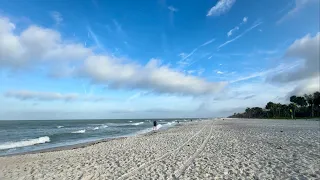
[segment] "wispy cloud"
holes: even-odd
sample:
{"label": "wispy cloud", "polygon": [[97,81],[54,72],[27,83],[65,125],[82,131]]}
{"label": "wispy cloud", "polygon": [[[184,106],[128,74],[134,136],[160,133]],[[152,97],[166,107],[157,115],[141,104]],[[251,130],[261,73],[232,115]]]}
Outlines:
{"label": "wispy cloud", "polygon": [[88,37],[91,37],[95,43],[97,47],[101,49],[102,50],[104,50],[104,48],[97,36],[92,30],[90,26],[87,26],[88,33]]}
{"label": "wispy cloud", "polygon": [[211,39],[204,43],[200,45],[194,49],[189,53],[188,54],[184,53],[180,53],[179,55],[181,58],[179,62],[178,60],[178,64],[186,66],[189,66],[195,62],[187,61],[185,60],[187,59],[191,56],[202,47],[206,46],[210,44],[215,41],[214,37],[213,39]]}
{"label": "wispy cloud", "polygon": [[234,80],[231,80],[230,83],[234,83],[247,80],[254,78],[261,77],[266,77],[270,75],[282,72],[290,71],[292,69],[302,64],[299,62],[292,62],[294,63],[286,64],[281,64],[274,68],[269,69],[261,71],[258,71],[253,73],[246,76],[241,77]]}
{"label": "wispy cloud", "polygon": [[230,30],[227,34],[228,37],[232,36],[232,35],[235,31],[239,30],[239,27],[237,25],[236,27]]}
{"label": "wispy cloud", "polygon": [[172,12],[177,12],[178,10],[178,9],[172,6],[169,6],[168,9]]}
{"label": "wispy cloud", "polygon": [[120,34],[124,35],[125,33],[125,32],[122,27],[122,26],[117,20],[113,19],[113,23],[116,28],[116,31]]}
{"label": "wispy cloud", "polygon": [[241,23],[237,26],[230,30],[227,34],[228,37],[232,36],[235,32],[236,30],[237,32],[240,28],[240,26],[241,26],[246,23],[247,23],[248,19],[248,17],[244,17]]}
{"label": "wispy cloud", "polygon": [[215,39],[212,39],[202,44],[200,47],[208,45],[215,41]]}
{"label": "wispy cloud", "polygon": [[90,95],[83,95],[75,93],[67,93],[67,94],[55,92],[41,92],[37,91],[21,90],[12,90],[4,93],[4,96],[12,98],[15,98],[24,101],[28,100],[45,101],[77,101],[75,100],[84,101],[98,101],[107,100],[107,98],[98,96]]}
{"label": "wispy cloud", "polygon": [[134,94],[127,99],[127,102],[131,101],[140,97],[148,94],[150,92],[145,91],[141,91],[139,92]]}
{"label": "wispy cloud", "polygon": [[[295,0],[295,2],[294,7],[279,19],[279,20],[275,23],[280,24],[289,18],[293,16],[300,11],[307,5],[311,3],[319,3],[319,0]],[[283,10],[280,11],[283,11],[288,8],[287,7],[288,5],[291,6],[292,4],[293,3],[289,3]]]}
{"label": "wispy cloud", "polygon": [[199,48],[197,48],[193,49],[190,53],[186,54],[184,53],[180,53],[179,55],[182,59],[180,60],[184,60],[188,58],[194,54],[198,49]]}
{"label": "wispy cloud", "polygon": [[249,32],[253,29],[257,27],[263,23],[260,21],[259,21],[253,25],[249,28],[244,31],[244,32],[232,39],[227,41],[219,46],[218,49],[219,49],[238,39],[242,37],[244,35]]}
{"label": "wispy cloud", "polygon": [[55,22],[56,25],[60,25],[62,23],[63,19],[62,15],[58,12],[56,11],[54,11],[50,13],[51,16]]}
{"label": "wispy cloud", "polygon": [[198,76],[202,75],[205,71],[205,69],[203,68],[201,68],[197,70],[195,69],[186,71],[188,75],[189,74],[197,74]]}
{"label": "wispy cloud", "polygon": [[214,6],[208,11],[207,16],[219,16],[219,15],[227,13],[232,7],[236,1],[237,0],[219,0],[216,4],[215,6]]}

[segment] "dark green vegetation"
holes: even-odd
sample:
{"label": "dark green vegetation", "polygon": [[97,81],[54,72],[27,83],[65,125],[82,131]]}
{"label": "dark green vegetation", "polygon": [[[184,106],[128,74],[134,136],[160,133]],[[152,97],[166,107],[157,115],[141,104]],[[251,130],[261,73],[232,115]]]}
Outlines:
{"label": "dark green vegetation", "polygon": [[228,117],[233,118],[281,118],[279,119],[286,118],[309,118],[320,117],[320,92],[316,92],[312,94],[306,94],[303,96],[291,96],[290,99],[291,104],[282,104],[278,103],[268,102],[264,109],[260,107],[247,108],[244,113],[234,113],[234,115]]}

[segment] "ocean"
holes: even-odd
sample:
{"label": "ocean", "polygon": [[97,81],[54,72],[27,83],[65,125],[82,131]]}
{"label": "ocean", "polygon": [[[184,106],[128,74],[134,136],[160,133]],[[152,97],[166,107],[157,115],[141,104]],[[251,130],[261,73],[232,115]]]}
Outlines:
{"label": "ocean", "polygon": [[[0,121],[0,156],[5,155],[21,153],[65,146],[73,145],[95,141],[104,139],[138,135],[139,134],[143,134],[152,131],[153,124],[153,120],[145,119],[122,119],[112,120],[39,120]],[[175,119],[158,119],[158,129],[165,129],[173,126],[177,123]],[[188,121],[186,120],[178,120],[181,121]]]}

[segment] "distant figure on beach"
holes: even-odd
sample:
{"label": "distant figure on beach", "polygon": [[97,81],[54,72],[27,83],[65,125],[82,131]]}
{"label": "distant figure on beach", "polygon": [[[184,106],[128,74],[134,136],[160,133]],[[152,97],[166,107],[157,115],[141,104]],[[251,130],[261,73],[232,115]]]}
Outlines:
{"label": "distant figure on beach", "polygon": [[153,130],[157,130],[157,121],[155,119],[153,122]]}

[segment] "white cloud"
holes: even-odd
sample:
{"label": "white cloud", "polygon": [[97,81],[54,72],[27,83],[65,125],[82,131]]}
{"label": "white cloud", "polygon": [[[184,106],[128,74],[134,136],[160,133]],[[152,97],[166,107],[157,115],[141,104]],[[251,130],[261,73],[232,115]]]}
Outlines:
{"label": "white cloud", "polygon": [[185,71],[189,74],[198,74],[196,75],[201,76],[205,71],[205,69],[201,68],[197,70],[194,70],[196,69]]}
{"label": "white cloud", "polygon": [[[265,107],[266,103],[270,101],[281,102],[285,102],[279,100],[281,96],[286,94],[291,91],[292,86],[288,85],[283,86],[280,88],[271,84],[263,82],[245,82],[247,83],[234,84],[230,84],[223,90],[225,91],[215,94],[213,98],[207,98],[203,100],[203,104],[200,105],[213,113],[217,116],[225,115],[226,116],[231,115],[236,112],[241,112],[247,107],[254,107],[256,106],[261,107]],[[265,90],[268,89],[268,91]]]}
{"label": "white cloud", "polygon": [[219,49],[238,39],[242,37],[244,35],[249,32],[253,29],[257,27],[263,23],[259,21],[257,23],[253,23],[255,24],[253,25],[249,28],[244,31],[244,32],[232,39],[227,41],[219,46],[218,49]]}
{"label": "white cloud", "polygon": [[[289,18],[290,18],[296,14],[304,8],[309,4],[314,3],[319,3],[319,0],[295,0],[295,4],[293,8],[283,16],[277,21],[277,24],[279,24],[283,22]],[[319,6],[318,4],[317,6]]]}
{"label": "white cloud", "polygon": [[216,71],[217,74],[225,74],[221,71]]}
{"label": "white cloud", "polygon": [[220,83],[208,82],[194,76],[187,75],[169,68],[169,67],[160,65],[158,60],[152,59],[144,66],[131,63],[123,63],[118,59],[106,56],[90,56],[85,62],[81,70],[81,75],[91,79],[93,82],[105,84],[110,88],[135,89],[142,89],[157,93],[185,95],[201,95],[214,93],[220,90],[224,87],[225,83],[221,82]]}
{"label": "white cloud", "polygon": [[62,16],[59,12],[55,11],[54,11],[50,13],[51,15],[51,16],[55,22],[56,25],[60,25],[63,20]]}
{"label": "white cloud", "polygon": [[188,74],[192,74],[196,72],[196,70],[188,70],[187,72]]}
{"label": "white cloud", "polygon": [[313,93],[317,91],[320,91],[320,77],[312,77],[314,78],[307,79],[292,83],[292,85],[294,88],[292,91],[287,94],[287,98],[288,100],[290,96],[295,95],[301,96],[305,94],[309,94]]}
{"label": "white cloud", "polygon": [[246,23],[248,21],[248,17],[244,17],[243,19],[243,23]]}
{"label": "white cloud", "polygon": [[237,25],[236,27],[230,30],[227,34],[228,38],[229,37],[236,31],[240,29],[239,28]]}
{"label": "white cloud", "polygon": [[219,0],[215,6],[214,6],[208,11],[207,16],[219,16],[219,15],[227,13],[232,7],[236,1],[237,0]]}
{"label": "white cloud", "polygon": [[271,77],[270,78],[271,81],[276,82],[280,82],[285,83],[295,81],[317,77],[319,77],[320,66],[319,47],[320,32],[315,35],[315,36],[311,37],[309,34],[302,38],[295,41],[287,50],[285,57],[291,59],[298,59],[303,60],[304,64],[299,68],[289,72],[283,73],[279,73]]}
{"label": "white cloud", "polygon": [[32,25],[18,34],[14,32],[15,28],[14,29],[15,25],[9,21],[9,19],[0,16],[0,66],[9,66],[12,68],[23,67],[29,65],[33,62],[47,62],[47,60],[57,61],[58,60],[76,60],[84,58],[92,53],[91,49],[83,47],[81,44],[65,42],[61,39],[61,35],[57,31]]}
{"label": "white cloud", "polygon": [[178,9],[172,6],[169,6],[168,9],[172,12],[177,12],[178,10]]}
{"label": "white cloud", "polygon": [[[60,33],[51,29],[42,28],[37,26],[31,26],[24,30],[20,34],[14,32],[14,26],[7,18],[0,18],[0,53],[0,68],[5,67],[13,69],[19,67],[29,66],[46,65],[47,69],[52,70],[52,65],[56,65],[58,59],[64,60],[66,64],[72,60],[77,60],[76,63],[73,63],[71,68],[62,63],[63,66],[66,70],[66,74],[78,78],[84,78],[100,84],[105,85],[110,88],[135,89],[141,89],[157,93],[187,95],[199,95],[210,94],[218,91],[226,84],[222,82],[210,82],[195,76],[190,76],[165,66],[159,64],[159,61],[152,59],[145,65],[135,64],[137,63],[124,62],[120,59],[107,54],[101,55],[93,53],[91,49],[84,47],[80,44],[71,43],[62,40]],[[197,50],[195,50],[190,54],[186,56],[189,56]],[[59,68],[55,71],[59,72]]]}
{"label": "white cloud", "polygon": [[48,101],[73,101],[77,100],[88,101],[100,101],[105,100],[107,99],[103,97],[93,96],[85,96],[75,93],[64,93],[66,94],[55,92],[41,92],[37,91],[21,90],[12,90],[4,93],[4,96],[7,97],[15,98],[21,100],[29,100]]}

